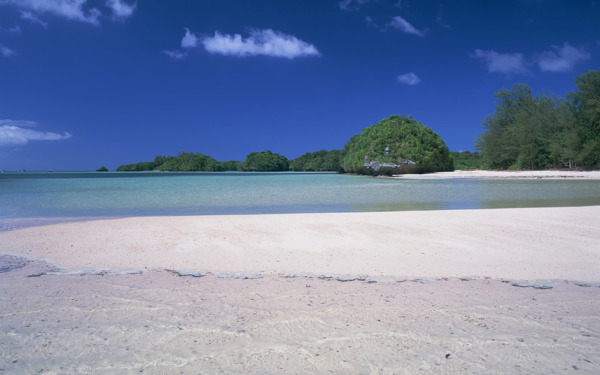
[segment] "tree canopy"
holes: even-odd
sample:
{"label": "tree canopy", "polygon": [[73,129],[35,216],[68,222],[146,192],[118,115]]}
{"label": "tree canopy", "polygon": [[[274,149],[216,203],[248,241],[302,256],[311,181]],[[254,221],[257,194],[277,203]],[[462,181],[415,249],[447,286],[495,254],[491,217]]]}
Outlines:
{"label": "tree canopy", "polygon": [[240,170],[245,171],[285,171],[289,170],[289,160],[284,156],[267,150],[260,152],[253,152],[247,155],[245,161],[241,163]]}
{"label": "tree canopy", "polygon": [[290,161],[290,169],[294,171],[334,171],[336,172],[340,170],[342,161],[343,153],[341,150],[333,150],[329,151],[323,150],[313,152],[308,152],[297,158]]}
{"label": "tree canopy", "polygon": [[536,169],[574,167],[598,168],[600,160],[600,71],[586,73],[576,79],[577,86],[579,90],[567,96],[568,100],[549,94],[533,95],[531,89],[526,84],[515,84],[509,89],[501,89],[495,95],[497,102],[495,111],[483,121],[484,131],[477,140],[476,148],[481,151],[482,162],[485,167],[503,169]]}
{"label": "tree canopy", "polygon": [[449,155],[449,151],[442,138],[432,130],[409,116],[402,116],[394,115],[376,124],[364,129],[362,133],[353,136],[345,146],[342,167],[347,172],[366,174],[421,173],[429,172],[453,170],[452,160]]}
{"label": "tree canopy", "polygon": [[220,162],[209,156],[199,153],[180,152],[179,156],[156,156],[154,160],[150,162],[142,162],[122,165],[117,168],[117,171],[151,171],[155,170],[160,171],[223,171],[238,170],[241,163],[236,161],[232,161]]}
{"label": "tree canopy", "polygon": [[480,153],[476,152],[462,151],[464,152],[450,152],[450,155],[453,160],[454,168],[460,170],[467,170],[480,169],[482,168],[481,164]]}

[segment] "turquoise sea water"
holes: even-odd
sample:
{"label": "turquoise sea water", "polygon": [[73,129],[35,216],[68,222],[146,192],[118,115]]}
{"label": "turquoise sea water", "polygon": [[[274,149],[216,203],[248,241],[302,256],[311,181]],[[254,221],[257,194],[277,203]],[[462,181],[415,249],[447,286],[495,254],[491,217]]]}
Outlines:
{"label": "turquoise sea water", "polygon": [[24,225],[26,219],[51,220],[60,221],[83,218],[171,215],[251,214],[329,212],[465,209],[517,207],[600,205],[600,181],[572,180],[404,180],[321,173],[168,173],[146,172],[129,173],[119,172],[49,172],[43,173],[28,172],[24,173],[0,173],[0,230]]}

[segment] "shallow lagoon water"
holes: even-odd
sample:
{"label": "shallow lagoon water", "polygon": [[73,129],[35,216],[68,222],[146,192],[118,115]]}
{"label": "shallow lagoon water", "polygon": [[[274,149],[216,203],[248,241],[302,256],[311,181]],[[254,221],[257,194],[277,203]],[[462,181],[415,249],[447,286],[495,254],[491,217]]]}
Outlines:
{"label": "shallow lagoon water", "polygon": [[26,222],[34,220],[38,223],[99,218],[138,216],[295,213],[464,209],[600,205],[600,181],[588,180],[478,180],[471,179],[417,180],[390,179],[328,173],[251,173],[231,172],[209,173],[109,172],[0,173],[0,230],[23,226],[27,226]]}

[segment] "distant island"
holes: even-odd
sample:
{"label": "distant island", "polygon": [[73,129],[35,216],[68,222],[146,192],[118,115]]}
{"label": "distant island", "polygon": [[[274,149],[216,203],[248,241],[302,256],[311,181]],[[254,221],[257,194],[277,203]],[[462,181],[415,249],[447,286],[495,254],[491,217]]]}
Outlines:
{"label": "distant island", "polygon": [[293,160],[288,160],[285,156],[269,151],[254,152],[249,154],[244,161],[218,161],[211,157],[200,153],[181,152],[178,156],[158,156],[152,161],[118,166],[117,171],[323,171],[372,175],[384,175],[473,169],[532,170],[577,168],[600,169],[600,71],[589,71],[576,78],[577,91],[568,94],[566,99],[550,94],[533,95],[531,88],[523,84],[515,84],[509,89],[501,89],[495,94],[497,101],[495,112],[483,121],[484,131],[477,140],[474,148],[480,152],[450,152],[444,141],[439,135],[410,116],[393,115],[365,129],[347,142],[343,150],[337,150],[309,152]]}
{"label": "distant island", "polygon": [[291,161],[284,156],[267,150],[248,154],[244,162],[234,161],[220,162],[209,156],[199,153],[182,152],[177,156],[158,156],[152,161],[118,166],[117,171],[248,171],[252,172],[293,171],[326,171],[372,175],[390,175],[396,173],[420,173],[453,170],[453,161],[442,138],[434,132],[409,116],[393,115],[365,129],[359,134],[352,137],[343,150],[309,152]]}

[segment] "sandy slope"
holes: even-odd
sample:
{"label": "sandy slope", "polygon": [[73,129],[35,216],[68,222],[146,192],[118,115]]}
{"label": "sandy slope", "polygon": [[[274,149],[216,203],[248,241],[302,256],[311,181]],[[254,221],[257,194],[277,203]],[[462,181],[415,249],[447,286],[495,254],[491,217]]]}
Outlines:
{"label": "sandy slope", "polygon": [[62,224],[0,232],[0,252],[19,254],[51,260],[61,267],[127,269],[166,268],[223,272],[244,272],[270,274],[335,274],[398,278],[405,277],[459,277],[470,276],[525,280],[552,279],[587,281],[595,282],[600,280],[600,206],[585,207],[364,213],[176,217],[144,217]]}

